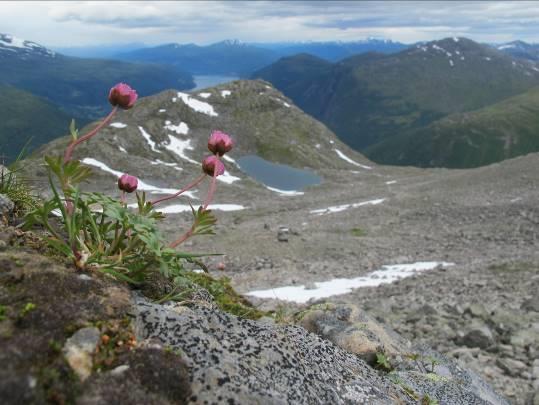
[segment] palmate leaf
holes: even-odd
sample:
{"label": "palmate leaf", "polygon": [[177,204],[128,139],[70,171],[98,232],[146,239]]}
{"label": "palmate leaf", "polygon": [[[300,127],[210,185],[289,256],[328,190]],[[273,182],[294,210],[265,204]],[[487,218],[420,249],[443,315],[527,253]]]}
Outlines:
{"label": "palmate leaf", "polygon": [[204,210],[201,205],[196,212],[192,206],[191,207],[194,218],[193,231],[193,235],[200,235],[215,234],[212,228],[217,223],[217,218],[213,214],[211,210]]}

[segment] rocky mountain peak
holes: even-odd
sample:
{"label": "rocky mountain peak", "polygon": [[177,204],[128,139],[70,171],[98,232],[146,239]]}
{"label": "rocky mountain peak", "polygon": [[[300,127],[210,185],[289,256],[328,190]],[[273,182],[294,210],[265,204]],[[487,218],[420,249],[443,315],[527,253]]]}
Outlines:
{"label": "rocky mountain peak", "polygon": [[55,52],[44,47],[34,42],[18,38],[11,35],[0,33],[0,55],[16,55],[24,58],[30,56],[53,57],[57,56]]}

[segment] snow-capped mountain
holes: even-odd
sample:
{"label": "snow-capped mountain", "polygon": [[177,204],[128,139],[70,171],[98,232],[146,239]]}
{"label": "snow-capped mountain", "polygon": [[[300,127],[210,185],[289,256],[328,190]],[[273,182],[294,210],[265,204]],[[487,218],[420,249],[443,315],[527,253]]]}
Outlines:
{"label": "snow-capped mountain", "polygon": [[34,56],[55,58],[56,54],[55,52],[31,41],[25,40],[6,34],[0,34],[0,57],[7,54],[11,55],[16,54],[23,58]]}
{"label": "snow-capped mountain", "polygon": [[525,59],[533,61],[539,61],[539,44],[530,44],[523,41],[513,41],[508,43],[495,45],[495,48],[512,56],[518,58]]}

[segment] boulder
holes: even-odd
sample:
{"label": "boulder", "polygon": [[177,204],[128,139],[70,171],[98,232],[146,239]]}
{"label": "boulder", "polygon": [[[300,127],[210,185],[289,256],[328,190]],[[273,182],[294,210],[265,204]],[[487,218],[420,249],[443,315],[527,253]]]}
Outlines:
{"label": "boulder", "polygon": [[495,343],[494,337],[491,330],[485,325],[479,325],[473,328],[462,337],[457,339],[457,343],[469,347],[477,347],[483,349],[485,349],[491,346]]}

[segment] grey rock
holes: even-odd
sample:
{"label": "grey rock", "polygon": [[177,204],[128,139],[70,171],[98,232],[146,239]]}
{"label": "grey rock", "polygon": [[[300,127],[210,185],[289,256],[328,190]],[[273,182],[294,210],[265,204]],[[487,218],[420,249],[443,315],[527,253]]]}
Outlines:
{"label": "grey rock", "polygon": [[349,352],[354,353],[364,360],[372,364],[376,361],[376,353],[384,353],[390,356],[394,356],[406,353],[408,348],[405,341],[376,321],[356,306],[350,305],[319,304],[307,309],[299,324],[309,331],[317,334]]}
{"label": "grey rock", "polygon": [[191,400],[198,403],[211,402],[226,403],[227,399],[235,403],[283,404],[292,403],[324,403],[341,404],[350,403],[393,404],[396,397],[404,404],[413,403],[400,388],[381,376],[358,357],[345,351],[298,326],[276,326],[244,319],[196,305],[190,308],[178,306],[174,309],[151,303],[140,297],[136,297],[136,330],[139,340],[156,339],[164,345],[181,350],[183,358],[190,367],[193,396]]}
{"label": "grey rock", "polygon": [[523,348],[530,345],[537,344],[539,341],[539,331],[531,328],[527,329],[523,329],[518,331],[510,337],[510,344],[519,348]]}
{"label": "grey rock", "polygon": [[285,227],[281,226],[278,231],[277,238],[279,242],[288,242],[290,231],[288,227]]}
{"label": "grey rock", "polygon": [[73,370],[82,381],[86,380],[91,374],[93,365],[92,356],[98,343],[100,337],[100,333],[98,329],[94,327],[81,328],[70,338],[66,342],[64,346],[63,351],[66,360]]}
{"label": "grey rock", "polygon": [[0,215],[9,216],[11,215],[14,209],[14,204],[12,200],[4,194],[0,194]]}
{"label": "grey rock", "polygon": [[496,365],[505,372],[508,376],[519,376],[522,372],[526,370],[527,366],[526,364],[520,361],[509,358],[496,358]]}
{"label": "grey rock", "polygon": [[521,308],[525,311],[530,311],[539,312],[539,296],[537,295],[523,302],[522,306],[521,304]]}
{"label": "grey rock", "polygon": [[469,314],[473,317],[478,318],[485,319],[488,317],[488,313],[484,306],[481,304],[475,303],[470,305],[466,308],[464,312]]}
{"label": "grey rock", "polygon": [[487,348],[491,346],[495,343],[493,334],[487,326],[483,325],[474,328],[464,335],[462,338],[458,339],[460,344],[470,347],[477,347],[483,349]]}

